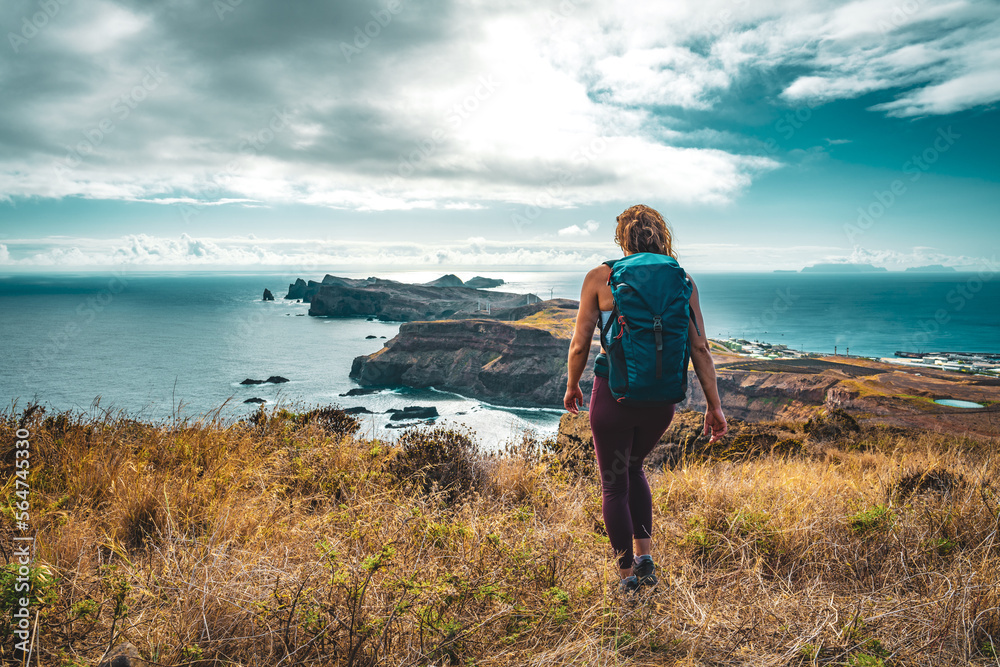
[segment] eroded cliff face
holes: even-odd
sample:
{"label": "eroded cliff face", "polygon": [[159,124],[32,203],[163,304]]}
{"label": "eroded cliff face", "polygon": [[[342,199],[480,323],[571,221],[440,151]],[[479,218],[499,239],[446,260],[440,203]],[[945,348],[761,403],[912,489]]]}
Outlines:
{"label": "eroded cliff face", "polygon": [[[388,342],[382,350],[371,355],[356,357],[350,374],[363,386],[389,386],[430,387],[458,393],[498,405],[561,408],[566,385],[566,368],[569,338],[530,324],[484,319],[409,322],[401,325],[398,335]],[[592,369],[588,367],[581,381],[581,387],[588,401],[593,381]]]}
{"label": "eroded cliff face", "polygon": [[[717,385],[726,415],[749,421],[783,419],[794,420],[807,419],[821,408],[841,407],[843,399],[852,392],[840,386],[841,378],[819,374],[773,373],[759,373],[731,370],[721,367],[717,371]],[[692,369],[688,375],[688,398],[678,408],[704,411],[706,407],[705,395],[695,373]]]}

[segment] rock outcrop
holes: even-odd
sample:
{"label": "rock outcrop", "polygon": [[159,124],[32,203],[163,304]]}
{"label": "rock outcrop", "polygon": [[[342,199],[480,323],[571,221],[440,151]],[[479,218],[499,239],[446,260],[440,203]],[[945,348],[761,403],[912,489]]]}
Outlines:
{"label": "rock outcrop", "polygon": [[240,382],[241,385],[257,385],[267,383],[277,384],[290,382],[288,379],[281,376],[271,376],[264,380],[259,380],[247,378]]}
{"label": "rock outcrop", "polygon": [[462,280],[453,274],[446,274],[436,279],[423,284],[428,286],[451,287],[460,287],[465,285]]}
{"label": "rock outcrop", "polygon": [[504,279],[492,278],[488,278],[480,276],[476,276],[465,282],[465,286],[467,287],[479,289],[491,288],[501,286],[505,284]]}
{"label": "rock outcrop", "polygon": [[265,288],[263,292],[262,301],[274,301],[274,295],[269,289]]}
{"label": "rock outcrop", "polygon": [[364,316],[370,320],[397,321],[432,320],[451,318],[490,317],[509,319],[504,314],[512,308],[540,302],[536,295],[479,290],[504,285],[504,280],[476,276],[466,283],[453,274],[447,274],[427,283],[413,284],[372,277],[363,280],[327,275],[319,282],[299,278],[289,286],[285,299],[300,300],[311,305],[308,315],[330,317]]}
{"label": "rock outcrop", "polygon": [[416,419],[430,419],[437,418],[439,414],[435,406],[408,406],[403,409],[391,409],[388,411],[391,415],[389,419],[394,421]]}
{"label": "rock outcrop", "polygon": [[294,283],[290,284],[285,299],[297,299],[295,300],[304,299],[307,287],[307,283],[299,277]]}
{"label": "rock outcrop", "polygon": [[[508,322],[489,319],[465,319],[459,320],[412,322],[401,325],[398,335],[386,343],[384,348],[371,355],[356,357],[350,375],[363,386],[390,386],[429,387],[457,393],[498,405],[561,408],[566,384],[566,363],[570,338],[563,327],[555,326],[553,331],[530,321]],[[587,368],[580,383],[587,401],[593,381],[592,369]],[[566,313],[554,308],[549,318],[556,324],[566,319]]]}
{"label": "rock outcrop", "polygon": [[464,282],[458,277],[453,274],[446,274],[436,279],[423,284],[429,286],[460,287],[462,286],[470,288],[479,289],[491,288],[501,286],[505,284],[504,279],[490,278],[476,276]]}
{"label": "rock outcrop", "polygon": [[[299,278],[293,283],[289,285],[289,289],[284,299],[296,299],[308,303],[323,285],[350,284],[354,282],[361,283],[365,283],[366,281],[355,280],[334,276],[327,274],[320,283],[312,280],[306,281]],[[379,279],[373,278],[368,278],[367,281],[376,281]]]}
{"label": "rock outcrop", "polygon": [[381,390],[378,388],[366,387],[356,387],[351,389],[344,393],[339,394],[340,396],[345,397],[374,394],[379,392]]}
{"label": "rock outcrop", "polygon": [[304,294],[309,297],[310,307],[309,314],[313,316],[338,317],[362,316],[383,321],[398,321],[433,320],[475,317],[502,317],[503,313],[516,307],[539,302],[539,298],[533,294],[520,294],[492,291],[482,291],[464,286],[420,285],[370,278],[365,280],[342,279],[335,283],[324,281],[313,293],[307,284]]}

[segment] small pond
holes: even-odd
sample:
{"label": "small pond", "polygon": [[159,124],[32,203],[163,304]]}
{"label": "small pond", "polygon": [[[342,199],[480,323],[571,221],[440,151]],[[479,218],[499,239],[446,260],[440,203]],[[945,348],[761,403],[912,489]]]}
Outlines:
{"label": "small pond", "polygon": [[985,406],[978,403],[968,401],[953,399],[936,399],[935,403],[951,407],[964,408],[981,408]]}

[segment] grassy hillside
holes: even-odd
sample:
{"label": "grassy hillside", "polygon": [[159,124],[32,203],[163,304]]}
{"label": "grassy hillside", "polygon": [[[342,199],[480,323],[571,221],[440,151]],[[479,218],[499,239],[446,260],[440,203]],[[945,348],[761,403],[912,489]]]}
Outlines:
{"label": "grassy hillside", "polygon": [[[814,424],[748,424],[712,451],[691,444],[676,468],[650,468],[655,510],[654,555],[662,571],[660,590],[626,602],[610,594],[618,580],[601,520],[598,478],[588,451],[525,439],[494,455],[478,452],[473,435],[439,429],[405,433],[395,445],[364,438],[352,417],[335,410],[265,411],[246,423],[145,424],[123,416],[50,415],[31,409],[0,415],[4,495],[1,660],[13,665],[11,539],[14,535],[16,428],[30,431],[30,523],[39,543],[33,578],[42,665],[94,665],[111,643],[132,642],[144,658],[165,665],[933,665],[996,665],[1000,641],[1000,468],[993,443],[883,428],[845,431]],[[770,429],[788,446],[760,447]]]}

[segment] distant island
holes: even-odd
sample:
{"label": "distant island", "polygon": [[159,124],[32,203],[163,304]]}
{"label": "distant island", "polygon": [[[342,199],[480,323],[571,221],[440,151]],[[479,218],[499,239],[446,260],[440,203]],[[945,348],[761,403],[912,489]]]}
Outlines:
{"label": "distant island", "polygon": [[905,272],[939,273],[947,272],[949,273],[956,272],[956,269],[953,267],[937,264],[936,265],[932,265],[916,267],[910,267],[905,269]]}
{"label": "distant island", "polygon": [[819,263],[802,269],[802,273],[866,273],[887,272],[888,270],[883,267],[877,267],[871,264],[849,263]]}
{"label": "distant island", "polygon": [[[832,263],[821,263],[803,268],[799,271],[792,269],[776,269],[771,272],[775,273],[878,273],[889,272],[885,267],[878,267],[870,264],[848,263]],[[906,268],[901,272],[920,273],[953,273],[957,271],[954,267],[938,264]]]}
{"label": "distant island", "polygon": [[415,284],[374,277],[356,279],[327,275],[319,282],[300,278],[291,284],[284,299],[301,301],[310,304],[308,315],[326,317],[346,317],[363,316],[384,321],[432,320],[481,316],[504,317],[504,313],[518,307],[538,302],[540,298],[533,294],[523,294],[485,290],[503,284],[503,280],[477,276],[465,282],[453,274],[447,274],[427,283]]}
{"label": "distant island", "polygon": [[476,289],[483,289],[501,286],[505,284],[504,279],[492,278],[487,278],[480,276],[476,276],[464,282],[459,278],[453,274],[446,274],[434,280],[423,284],[430,286],[465,287]]}

